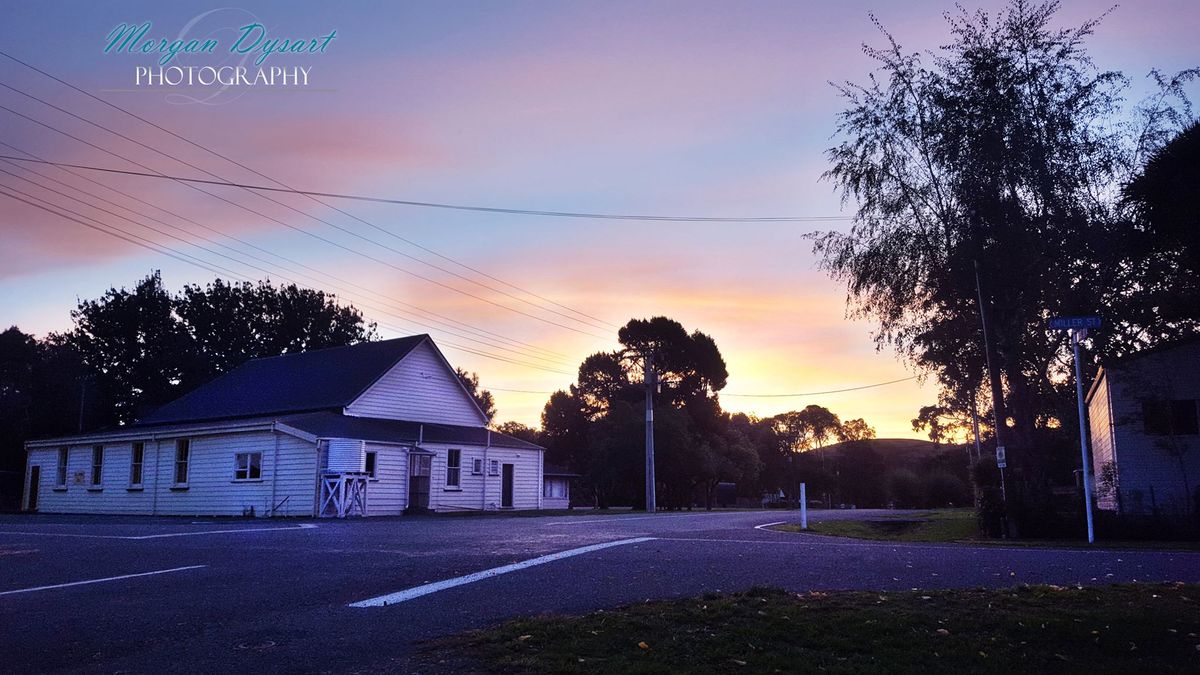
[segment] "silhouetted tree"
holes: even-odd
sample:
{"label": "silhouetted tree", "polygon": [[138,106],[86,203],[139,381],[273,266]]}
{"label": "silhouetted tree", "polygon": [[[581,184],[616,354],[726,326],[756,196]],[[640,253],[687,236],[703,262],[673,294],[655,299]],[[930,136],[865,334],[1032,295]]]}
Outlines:
{"label": "silhouetted tree", "polygon": [[540,444],[540,434],[537,429],[516,421],[508,421],[495,426],[495,430],[499,432],[531,443]]}
{"label": "silhouetted tree", "polygon": [[475,401],[490,422],[496,413],[496,409],[493,396],[490,391],[481,388],[479,378],[476,373],[466,371],[460,368],[456,368],[455,371],[459,379]]}
{"label": "silhouetted tree", "polygon": [[[815,247],[827,271],[847,284],[853,315],[876,320],[878,345],[891,346],[954,393],[949,399],[960,403],[985,382],[1013,461],[1040,476],[1050,461],[1036,450],[1045,430],[1071,431],[1067,346],[1061,334],[1045,330],[1046,316],[1095,311],[1141,291],[1146,268],[1129,260],[1123,244],[1128,225],[1117,198],[1117,189],[1179,119],[1167,113],[1194,70],[1163,82],[1163,93],[1133,112],[1141,116],[1136,125],[1121,106],[1128,82],[1120,73],[1098,70],[1083,47],[1099,20],[1065,30],[1051,27],[1059,3],[1015,0],[996,16],[963,10],[947,14],[951,38],[937,53],[906,52],[883,27],[884,48],[863,47],[879,66],[867,84],[838,86],[847,104],[839,119],[839,143],[827,152],[832,166],[826,174],[858,209],[852,229],[818,236]],[[1145,312],[1118,317],[1092,341],[1101,354],[1159,335],[1169,319],[1144,302]],[[989,373],[980,344],[980,312],[986,316],[993,354]]]}
{"label": "silhouetted tree", "polygon": [[361,313],[352,307],[338,305],[331,295],[290,285],[276,288],[267,282],[231,284],[218,280],[205,287],[189,286],[173,297],[164,286],[157,271],[139,282],[132,290],[111,288],[99,299],[82,301],[72,313],[76,327],[60,339],[79,355],[86,377],[82,386],[110,404],[108,412],[92,422],[104,424],[126,423],[249,359],[309,349],[343,345],[375,338],[374,325],[365,325]]}

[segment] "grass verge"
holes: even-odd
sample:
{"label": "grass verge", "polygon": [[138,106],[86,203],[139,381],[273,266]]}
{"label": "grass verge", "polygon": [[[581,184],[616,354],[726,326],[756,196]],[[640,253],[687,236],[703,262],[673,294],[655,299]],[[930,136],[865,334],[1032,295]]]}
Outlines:
{"label": "grass verge", "polygon": [[515,620],[498,627],[429,643],[421,658],[428,671],[520,673],[648,673],[707,672],[738,673],[806,672],[1000,672],[1018,669],[1022,672],[1193,672],[1200,653],[1200,585],[1140,585],[1079,588],[1040,586],[1009,589],[889,593],[847,592],[798,594],[769,589],[680,600],[650,602],[576,617],[550,616]]}
{"label": "grass verge", "polygon": [[[979,535],[974,510],[968,509],[945,509],[906,514],[889,515],[869,520],[828,520],[809,523],[808,533],[887,541],[932,542],[950,542],[976,539]],[[783,531],[801,532],[799,524],[785,524],[772,528]]]}

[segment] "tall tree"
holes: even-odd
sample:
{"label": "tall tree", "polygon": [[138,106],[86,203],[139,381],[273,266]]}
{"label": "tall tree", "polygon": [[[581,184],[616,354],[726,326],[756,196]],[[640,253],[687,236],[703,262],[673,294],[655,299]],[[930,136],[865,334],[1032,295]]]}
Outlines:
{"label": "tall tree", "polygon": [[190,339],[174,314],[174,302],[157,271],[139,282],[132,290],[111,288],[99,299],[82,301],[71,314],[76,326],[68,338],[82,356],[84,365],[100,391],[112,402],[111,418],[103,422],[131,422],[141,414],[166,403],[200,383],[201,379],[186,356],[192,352]]}
{"label": "tall tree", "polygon": [[234,283],[218,279],[204,286],[186,285],[175,300],[175,311],[192,342],[193,356],[197,362],[196,367],[204,376],[211,377],[227,371],[249,359],[354,343],[375,338],[375,325],[366,325],[361,314],[351,306],[338,305],[335,297],[318,290],[306,289],[291,285],[276,287],[267,281]]}
{"label": "tall tree", "polygon": [[[876,320],[878,346],[891,346],[953,391],[952,400],[967,400],[986,381],[999,427],[996,431],[1030,469],[1037,470],[1041,459],[1032,451],[1039,431],[1061,424],[1069,430],[1066,345],[1060,334],[1045,331],[1046,316],[1097,310],[1128,264],[1122,262],[1121,233],[1124,223],[1114,189],[1136,167],[1139,155],[1169,121],[1169,96],[1158,97],[1141,109],[1143,126],[1133,127],[1120,102],[1130,83],[1119,73],[1098,70],[1083,47],[1099,20],[1065,30],[1051,27],[1059,3],[1016,0],[996,16],[963,10],[946,15],[952,39],[936,53],[907,53],[883,27],[884,48],[863,47],[880,67],[865,85],[849,83],[838,87],[847,105],[838,122],[839,143],[827,152],[832,165],[826,175],[858,209],[849,232],[831,232],[817,237],[815,247],[829,273],[846,283],[853,314]],[[1135,334],[1162,318],[1150,312],[1136,325],[1119,316],[1114,333]],[[982,350],[982,323],[991,353]]]}
{"label": "tall tree", "polygon": [[600,505],[616,502],[642,504],[643,440],[644,355],[651,352],[654,371],[661,385],[655,392],[656,475],[661,507],[689,507],[697,491],[709,491],[718,480],[757,480],[758,461],[746,453],[747,444],[741,436],[729,435],[729,420],[721,410],[717,394],[725,385],[729,374],[714,339],[699,331],[687,332],[680,323],[663,316],[630,321],[617,332],[622,349],[590,355],[580,366],[576,383],[552,395],[543,412],[543,437],[550,456],[565,458],[571,467],[584,473],[584,485],[593,491]]}
{"label": "tall tree", "polygon": [[350,344],[376,337],[374,325],[365,323],[360,312],[352,307],[339,305],[331,295],[294,286],[273,287],[269,282],[233,284],[218,280],[204,287],[189,285],[174,297],[166,290],[158,271],[140,281],[132,290],[112,288],[99,299],[82,301],[72,315],[76,327],[63,338],[79,355],[87,375],[82,385],[111,403],[111,413],[96,423],[126,423],[249,359],[309,349]]}
{"label": "tall tree", "polygon": [[40,356],[38,343],[34,337],[20,331],[15,325],[0,333],[0,469],[14,469],[20,466],[23,458],[22,441],[28,437],[32,409],[35,404],[33,390],[37,366]]}

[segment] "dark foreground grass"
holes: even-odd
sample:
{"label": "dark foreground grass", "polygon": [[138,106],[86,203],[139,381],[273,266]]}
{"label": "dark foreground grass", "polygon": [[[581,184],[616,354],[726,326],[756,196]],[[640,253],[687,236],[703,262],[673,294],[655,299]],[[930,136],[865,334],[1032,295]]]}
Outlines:
{"label": "dark foreground grass", "polygon": [[1032,672],[1195,673],[1200,662],[1200,585],[1139,585],[1086,588],[1022,587],[1013,589],[889,593],[849,592],[795,594],[769,589],[681,600],[651,602],[576,617],[550,616],[515,620],[495,628],[429,643],[420,660],[426,672],[566,673],[791,672]]}
{"label": "dark foreground grass", "polygon": [[[907,514],[886,515],[873,520],[829,520],[809,523],[808,533],[887,541],[934,542],[950,542],[976,539],[979,535],[974,510],[968,509],[943,509]],[[797,532],[802,531],[797,524],[778,525],[774,529]]]}

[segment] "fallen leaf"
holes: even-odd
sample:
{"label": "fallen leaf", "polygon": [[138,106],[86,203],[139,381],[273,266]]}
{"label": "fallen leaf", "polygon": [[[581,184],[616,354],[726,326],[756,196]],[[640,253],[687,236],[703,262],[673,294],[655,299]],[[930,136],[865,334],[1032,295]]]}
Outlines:
{"label": "fallen leaf", "polygon": [[518,636],[517,640],[522,642],[528,640],[533,636],[529,634],[524,634],[526,635],[522,635]]}
{"label": "fallen leaf", "polygon": [[736,659],[731,659],[732,662],[737,665],[742,666],[746,666],[748,662]]}
{"label": "fallen leaf", "polygon": [[638,643],[638,647],[644,650],[648,650],[651,648],[650,647],[646,642],[642,641]]}
{"label": "fallen leaf", "polygon": [[935,631],[935,635],[936,634],[940,636],[947,636],[951,633],[946,629],[944,628],[940,628]]}

